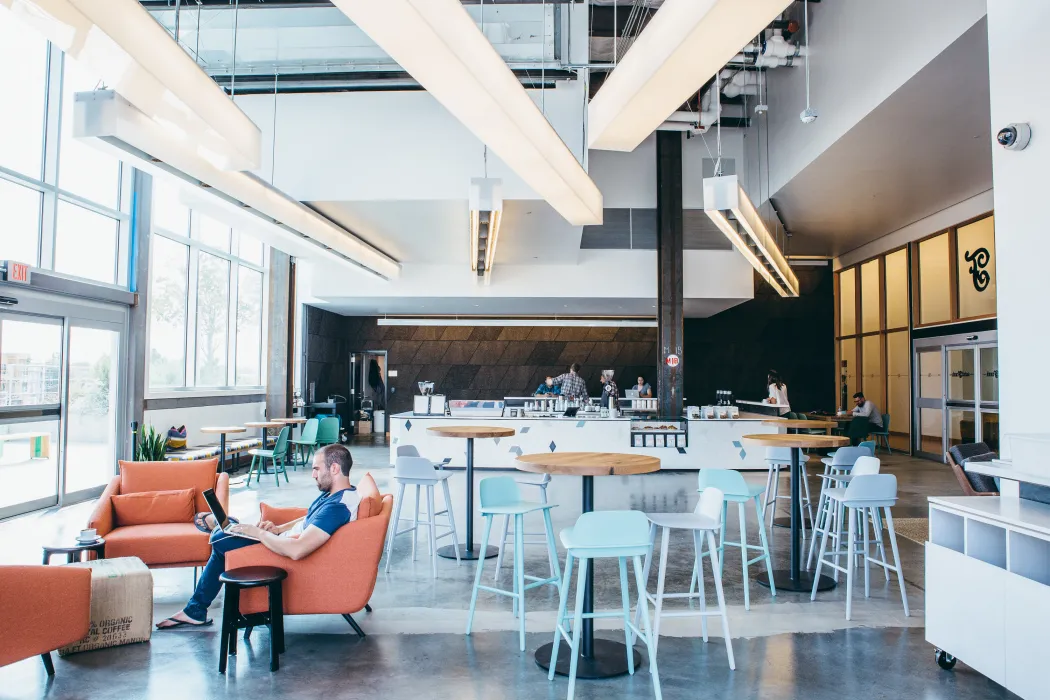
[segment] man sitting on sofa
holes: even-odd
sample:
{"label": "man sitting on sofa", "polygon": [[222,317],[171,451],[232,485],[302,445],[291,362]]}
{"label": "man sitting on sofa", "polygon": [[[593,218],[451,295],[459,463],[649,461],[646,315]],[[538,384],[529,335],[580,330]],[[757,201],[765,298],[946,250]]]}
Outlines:
{"label": "man sitting on sofa", "polygon": [[[232,534],[214,528],[210,538],[212,553],[200,577],[193,595],[183,611],[157,624],[158,629],[170,629],[178,627],[210,625],[213,621],[207,618],[207,610],[221,588],[220,576],[225,570],[225,554],[232,550],[261,543],[276,554],[295,560],[303,559],[319,548],[342,526],[356,519],[360,498],[348,479],[353,461],[349,450],[341,444],[330,444],[319,449],[312,462],[312,476],[322,494],[310,505],[306,517],[278,526],[264,520],[255,525],[238,524],[234,526]],[[215,528],[214,516],[206,517],[206,527]]]}

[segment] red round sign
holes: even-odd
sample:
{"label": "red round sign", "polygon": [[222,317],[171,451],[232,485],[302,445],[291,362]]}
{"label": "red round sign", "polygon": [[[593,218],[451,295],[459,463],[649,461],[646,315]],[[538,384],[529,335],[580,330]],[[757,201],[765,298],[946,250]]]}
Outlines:
{"label": "red round sign", "polygon": [[674,368],[680,366],[681,359],[679,355],[675,354],[668,354],[665,359],[665,364],[669,367]]}

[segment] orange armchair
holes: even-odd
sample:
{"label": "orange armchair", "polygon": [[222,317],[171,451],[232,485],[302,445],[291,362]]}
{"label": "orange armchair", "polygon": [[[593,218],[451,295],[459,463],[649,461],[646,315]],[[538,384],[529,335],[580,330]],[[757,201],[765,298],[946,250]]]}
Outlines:
{"label": "orange armchair", "polygon": [[107,558],[134,556],[140,559],[151,568],[197,567],[207,564],[211,551],[208,534],[200,532],[191,521],[127,525],[117,522],[111,498],[117,495],[174,490],[194,489],[194,508],[196,512],[209,511],[208,505],[203,497],[203,491],[213,488],[221,504],[228,509],[229,475],[216,473],[218,460],[212,459],[179,462],[119,462],[120,474],[112,479],[100,498],[86,527],[96,529],[99,535],[106,538],[105,553]]}
{"label": "orange armchair", "polygon": [[[283,606],[285,615],[318,614],[340,614],[351,624],[359,635],[365,635],[349,615],[366,607],[374,589],[392,510],[393,496],[380,494],[371,474],[366,474],[357,487],[362,499],[356,520],[342,527],[319,549],[304,559],[297,561],[275,554],[260,544],[231,551],[226,556],[227,569],[251,566],[273,566],[286,570],[289,574],[283,585]],[[249,589],[241,592],[240,605],[242,614],[265,612],[268,608],[266,589]],[[282,524],[306,515],[306,508],[275,508],[261,503],[262,519]]]}
{"label": "orange armchair", "polygon": [[0,667],[36,655],[41,656],[48,675],[54,675],[51,651],[80,640],[88,634],[90,617],[91,571],[85,568],[38,566],[0,566],[0,627],[4,632],[0,637]]}

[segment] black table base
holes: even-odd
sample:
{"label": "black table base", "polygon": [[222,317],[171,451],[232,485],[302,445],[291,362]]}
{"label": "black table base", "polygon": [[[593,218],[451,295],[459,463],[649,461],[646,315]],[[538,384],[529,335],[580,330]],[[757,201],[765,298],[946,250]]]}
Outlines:
{"label": "black table base", "polygon": [[[773,570],[773,577],[777,592],[784,591],[810,593],[813,587],[813,574],[808,572],[800,572],[798,579],[793,579],[789,570]],[[832,577],[821,575],[817,591],[824,591],[832,589],[837,585]],[[767,573],[762,573],[756,576],[757,583],[769,588],[769,582]]]}
{"label": "black table base", "polygon": [[[481,548],[478,544],[468,549],[467,545],[461,544],[459,547],[459,560],[474,561],[480,558]],[[455,548],[452,544],[441,547],[437,550],[438,556],[449,559],[456,559]],[[497,557],[499,551],[497,547],[488,545],[485,549],[485,559]]]}
{"label": "black table base", "polygon": [[[592,639],[592,655],[586,657],[582,653],[582,639],[581,643],[581,652],[577,665],[577,678],[588,679],[597,679],[614,677],[627,674],[628,668],[626,644],[603,639]],[[555,667],[555,674],[563,676],[569,676],[571,645],[563,639],[559,647],[559,652]],[[535,660],[538,665],[546,670],[550,668],[553,643],[548,643],[541,646],[535,653]],[[634,648],[634,663],[636,671],[641,668],[642,660],[641,654]]]}

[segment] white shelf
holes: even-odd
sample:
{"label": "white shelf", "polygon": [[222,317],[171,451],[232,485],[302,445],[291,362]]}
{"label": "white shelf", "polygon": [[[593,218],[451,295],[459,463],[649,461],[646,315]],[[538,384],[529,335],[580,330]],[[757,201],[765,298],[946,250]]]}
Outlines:
{"label": "white shelf", "polygon": [[1009,546],[1010,550],[1011,572],[1045,586],[1050,586],[1050,541],[1013,531],[1010,535]]}
{"label": "white shelf", "polygon": [[929,527],[930,541],[938,545],[960,553],[965,553],[965,518],[961,515],[938,509],[930,509],[930,523]]}
{"label": "white shelf", "polygon": [[966,519],[966,555],[1005,570],[1007,566],[1006,528],[988,524],[982,521],[974,519]]}

